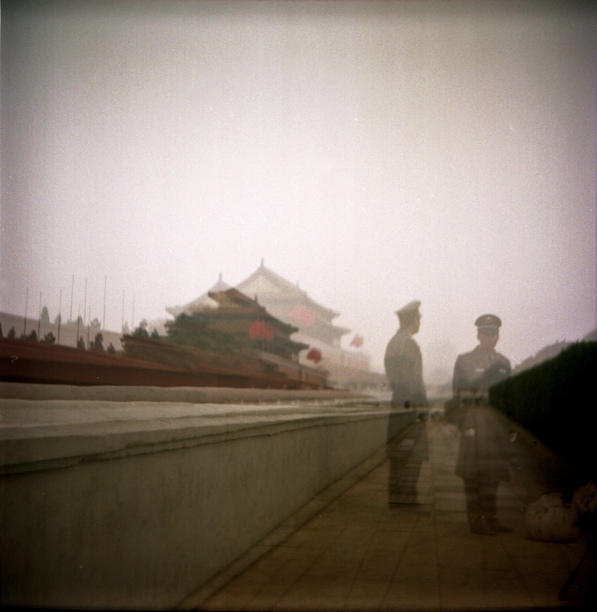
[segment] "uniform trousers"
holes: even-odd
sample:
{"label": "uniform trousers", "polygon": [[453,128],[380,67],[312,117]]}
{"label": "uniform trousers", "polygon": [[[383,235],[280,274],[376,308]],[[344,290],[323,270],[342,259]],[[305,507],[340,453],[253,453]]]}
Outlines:
{"label": "uniform trousers", "polygon": [[464,483],[468,521],[471,528],[476,527],[483,517],[490,520],[495,520],[497,512],[497,498],[498,482],[480,482],[476,480],[465,479]]}

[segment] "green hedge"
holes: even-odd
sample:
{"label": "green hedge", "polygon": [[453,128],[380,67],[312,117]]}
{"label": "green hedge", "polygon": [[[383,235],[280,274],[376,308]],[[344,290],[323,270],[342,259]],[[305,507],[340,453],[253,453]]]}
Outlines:
{"label": "green hedge", "polygon": [[597,479],[597,429],[593,424],[597,411],[595,404],[597,373],[597,342],[579,342],[571,345],[554,358],[508,379],[492,387],[489,392],[491,403],[529,431],[588,479]]}

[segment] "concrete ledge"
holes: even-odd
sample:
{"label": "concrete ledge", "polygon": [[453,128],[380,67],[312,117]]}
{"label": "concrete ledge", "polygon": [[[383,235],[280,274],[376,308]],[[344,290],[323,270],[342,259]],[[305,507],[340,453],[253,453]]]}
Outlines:
{"label": "concrete ledge", "polygon": [[232,405],[179,402],[4,399],[0,401],[1,477],[2,594],[5,605],[118,609],[129,608],[161,609],[174,607],[247,552],[252,547],[324,490],[384,447],[387,436],[397,434],[415,419],[412,411],[394,412],[366,400],[314,400],[290,403]]}
{"label": "concrete ledge", "polygon": [[0,382],[0,398],[9,399],[51,400],[55,399],[70,400],[115,401],[121,402],[132,401],[210,403],[268,403],[280,401],[285,402],[303,402],[307,400],[319,401],[336,400],[372,400],[371,397],[340,389],[316,390],[247,389],[239,388],[205,387],[182,387],[112,386],[107,385],[87,386],[43,384],[32,384]]}
{"label": "concrete ledge", "polygon": [[0,400],[2,451],[0,458],[0,474],[54,468],[90,460],[109,459],[228,441],[248,435],[272,435],[281,430],[286,431],[348,420],[368,418],[368,412],[372,407],[362,404],[320,403],[305,403],[298,405],[239,405],[139,402],[132,403],[61,400],[40,401],[20,400]]}

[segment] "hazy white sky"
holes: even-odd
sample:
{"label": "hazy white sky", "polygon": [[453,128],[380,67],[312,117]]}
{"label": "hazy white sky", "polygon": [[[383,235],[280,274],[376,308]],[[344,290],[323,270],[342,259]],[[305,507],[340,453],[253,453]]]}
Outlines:
{"label": "hazy white sky", "polygon": [[[21,314],[29,288],[28,315],[37,316],[39,293],[54,318],[62,288],[62,315],[69,316],[72,274],[75,278],[74,311],[83,307],[85,278],[90,315],[101,319],[106,278],[108,328],[121,329],[124,296],[126,321],[138,320],[166,317],[165,307],[188,302],[211,287],[220,275],[232,286],[245,278],[265,259],[266,266],[299,285],[315,300],[342,313],[335,322],[362,335],[374,365],[381,366],[385,345],[397,326],[394,310],[414,298],[422,300],[423,323],[419,337],[427,369],[452,364],[455,355],[476,345],[474,319],[484,312],[496,312],[504,321],[499,349],[517,363],[553,341],[578,339],[596,327],[596,13],[592,2],[560,1],[258,1],[2,1],[2,109],[1,310]],[[445,349],[445,364],[438,361],[438,346]]]}

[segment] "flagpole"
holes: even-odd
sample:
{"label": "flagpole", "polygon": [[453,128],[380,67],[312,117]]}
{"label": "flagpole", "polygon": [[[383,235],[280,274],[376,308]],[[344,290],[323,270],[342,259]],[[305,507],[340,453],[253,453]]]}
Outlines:
{"label": "flagpole", "polygon": [[80,304],[78,304],[78,308],[77,325],[76,342],[76,346],[78,349],[79,335],[80,323],[81,319],[80,312]]}
{"label": "flagpole", "polygon": [[58,324],[57,339],[57,343],[58,345],[60,341],[61,321],[61,305],[62,293],[62,289],[60,289],[59,295],[59,299],[58,320]]}
{"label": "flagpole", "polygon": [[38,324],[38,332],[37,330],[38,341],[40,341],[40,337],[41,319],[41,308],[42,296],[42,292],[40,292],[39,301],[39,305]]}
{"label": "flagpole", "polygon": [[106,292],[107,280],[107,276],[105,276],[104,279],[104,295],[103,312],[102,329],[106,329],[105,325],[106,307]]}
{"label": "flagpole", "polygon": [[74,274],[72,274],[71,287],[70,311],[69,316],[69,322],[72,321],[73,312],[73,304],[74,284]]}
{"label": "flagpole", "polygon": [[83,314],[83,323],[85,326],[85,320],[87,309],[87,303],[86,305],[87,299],[87,279],[85,279],[84,301]]}
{"label": "flagpole", "polygon": [[27,318],[28,299],[28,295],[29,291],[27,287],[26,292],[25,310],[24,317],[24,322],[23,335],[26,336]]}

